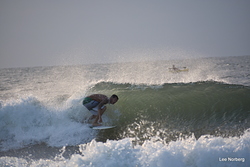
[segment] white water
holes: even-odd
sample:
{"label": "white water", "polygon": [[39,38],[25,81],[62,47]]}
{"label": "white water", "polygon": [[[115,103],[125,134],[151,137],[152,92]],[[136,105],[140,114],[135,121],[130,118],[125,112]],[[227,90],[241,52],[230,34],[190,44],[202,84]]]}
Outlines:
{"label": "white water", "polygon": [[[73,166],[101,166],[105,167],[132,166],[151,166],[158,167],[173,166],[184,167],[188,166],[197,167],[207,167],[214,166],[218,167],[233,166],[248,167],[250,163],[249,164],[250,153],[249,155],[250,147],[250,133],[249,131],[239,138],[235,137],[226,138],[207,136],[203,136],[197,140],[193,137],[186,139],[182,139],[165,144],[156,139],[146,142],[142,145],[133,146],[132,139],[128,138],[117,141],[107,141],[106,143],[98,142],[93,140],[89,143],[80,145],[81,154],[73,154],[69,159],[65,159],[63,156],[59,155],[52,160],[44,159],[28,161],[22,158],[0,157],[0,165],[4,166],[4,165],[24,167],[27,166],[58,166],[62,167]],[[63,147],[61,155],[65,149]]]}
{"label": "white water", "polygon": [[[26,97],[28,98],[21,99],[17,101],[11,101],[3,106],[0,110],[0,124],[2,129],[0,134],[3,141],[1,143],[1,150],[6,150],[20,148],[24,147],[26,145],[34,144],[38,144],[43,142],[48,144],[50,146],[59,146],[74,145],[82,143],[91,141],[95,135],[95,131],[93,131],[85,124],[80,123],[82,118],[86,118],[89,114],[82,106],[78,105],[74,108],[60,107],[62,108],[55,108],[47,107],[40,103],[36,98],[32,97]],[[78,111],[77,107],[81,107]]]}

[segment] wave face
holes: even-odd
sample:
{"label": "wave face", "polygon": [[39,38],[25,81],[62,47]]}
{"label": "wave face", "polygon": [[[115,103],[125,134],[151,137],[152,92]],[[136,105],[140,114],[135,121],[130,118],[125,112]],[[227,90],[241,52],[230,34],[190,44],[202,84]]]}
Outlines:
{"label": "wave face", "polygon": [[186,137],[194,134],[197,139],[202,135],[207,134],[224,137],[233,136],[241,136],[250,124],[250,105],[249,101],[250,97],[250,91],[249,87],[237,85],[233,85],[216,82],[208,81],[207,82],[183,83],[156,85],[143,85],[121,84],[102,82],[95,85],[90,91],[111,94],[111,92],[119,94],[120,100],[116,105],[121,115],[116,123],[119,128],[117,128],[118,134],[113,138],[135,137],[137,142],[142,142],[151,138],[157,136],[168,141],[176,140],[180,137]]}

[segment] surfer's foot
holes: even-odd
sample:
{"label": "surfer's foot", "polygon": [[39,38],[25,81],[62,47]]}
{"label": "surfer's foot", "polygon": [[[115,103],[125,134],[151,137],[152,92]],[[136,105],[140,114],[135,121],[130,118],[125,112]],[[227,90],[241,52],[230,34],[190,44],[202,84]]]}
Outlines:
{"label": "surfer's foot", "polygon": [[92,123],[93,127],[98,126],[102,126],[102,124],[98,123],[93,123],[93,125]]}

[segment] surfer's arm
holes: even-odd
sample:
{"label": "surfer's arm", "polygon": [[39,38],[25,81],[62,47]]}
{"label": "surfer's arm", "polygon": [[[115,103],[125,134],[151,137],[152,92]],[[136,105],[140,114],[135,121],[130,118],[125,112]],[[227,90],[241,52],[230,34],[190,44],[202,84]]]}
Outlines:
{"label": "surfer's arm", "polygon": [[108,99],[105,99],[101,101],[98,105],[98,111],[102,109],[103,105],[107,104],[108,103]]}
{"label": "surfer's arm", "polygon": [[106,109],[106,106],[103,105],[108,103],[108,99],[105,99],[101,101],[98,106],[98,110],[99,122],[102,122],[102,117],[101,117],[103,113]]}
{"label": "surfer's arm", "polygon": [[[106,99],[102,101],[98,104],[98,115],[102,116],[101,115],[101,110],[103,110],[103,105],[108,103],[108,99]],[[104,107],[106,108],[105,105]]]}

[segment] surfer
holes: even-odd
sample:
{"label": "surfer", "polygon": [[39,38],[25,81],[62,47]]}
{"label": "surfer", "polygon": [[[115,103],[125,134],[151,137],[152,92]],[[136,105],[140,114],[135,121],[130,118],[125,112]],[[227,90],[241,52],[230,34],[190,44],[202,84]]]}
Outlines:
{"label": "surfer", "polygon": [[180,69],[175,67],[175,65],[173,65],[172,69],[175,71],[179,71]]}
{"label": "surfer", "polygon": [[175,66],[174,64],[172,68],[169,68],[169,72],[176,73],[183,72],[187,72],[190,70],[186,67],[179,68],[175,67]]}
{"label": "surfer", "polygon": [[83,101],[83,105],[92,113],[92,116],[88,119],[90,120],[95,119],[93,126],[98,126],[102,125],[98,123],[102,123],[102,117],[101,117],[106,110],[107,106],[106,108],[105,104],[115,104],[118,100],[119,99],[117,95],[113,94],[109,99],[106,95],[100,94],[92,94],[92,95],[85,97]]}

